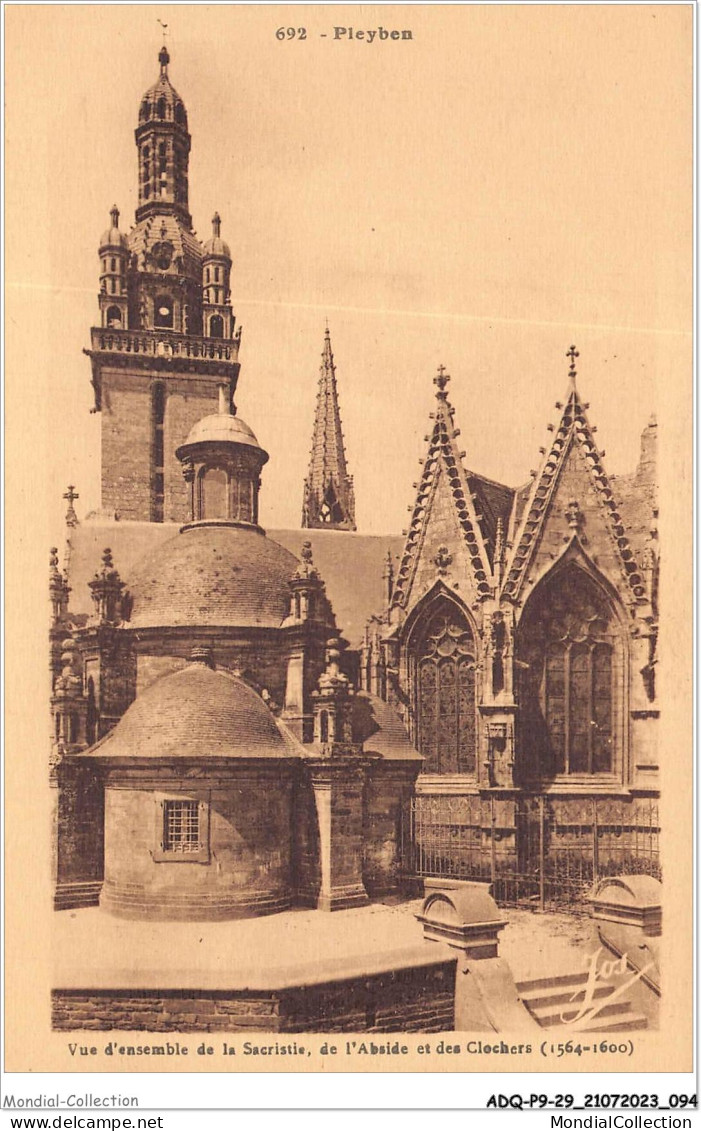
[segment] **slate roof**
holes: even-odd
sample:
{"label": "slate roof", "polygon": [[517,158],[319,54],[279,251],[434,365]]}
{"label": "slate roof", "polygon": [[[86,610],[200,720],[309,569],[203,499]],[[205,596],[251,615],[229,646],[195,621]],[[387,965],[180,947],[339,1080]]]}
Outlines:
{"label": "slate roof", "polygon": [[[128,236],[129,251],[137,256],[138,267],[141,272],[148,269],[148,257],[154,244],[164,240],[171,242],[174,248],[174,259],[172,268],[168,273],[176,276],[184,274],[201,281],[203,250],[202,246],[193,232],[189,230],[177,216],[165,212],[145,218],[132,228]],[[176,262],[177,258],[181,260],[180,270]]]}
{"label": "slate roof", "polygon": [[494,550],[498,520],[501,518],[504,538],[508,530],[510,517],[516,493],[514,489],[476,474],[468,469],[467,474],[469,488],[475,497],[475,509],[482,517],[480,525],[485,541],[485,546],[490,563],[494,566]]}
{"label": "slate roof", "polygon": [[[299,564],[291,555],[298,555],[304,542],[309,541],[312,546],[314,563],[326,585],[326,591],[333,607],[339,629],[352,646],[358,646],[363,637],[366,623],[372,615],[381,613],[386,606],[384,573],[387,551],[396,559],[404,544],[401,536],[373,536],[341,531],[300,530],[269,530],[266,541],[276,543],[289,553],[287,559],[290,578]],[[158,552],[168,542],[179,535],[179,525],[172,523],[122,522],[100,518],[89,519],[70,529],[67,556],[67,569],[71,588],[70,611],[73,618],[94,612],[88,584],[99,565],[103,549],[109,545],[116,566],[128,589],[132,588],[133,580],[143,576],[142,560]]]}
{"label": "slate roof", "polygon": [[406,730],[399,716],[391,706],[378,697],[365,692],[360,692],[354,697],[353,712],[353,732],[357,740],[361,742],[365,753],[381,755],[383,759],[390,761],[423,761],[423,757],[412,745]]}
{"label": "slate roof", "polygon": [[196,526],[176,535],[135,566],[128,579],[128,590],[133,603],[129,623],[132,628],[190,626],[279,627],[290,610],[290,581],[298,565],[297,559],[277,543],[256,530],[229,526]]}
{"label": "slate roof", "polygon": [[219,758],[288,758],[301,756],[302,751],[294,739],[279,727],[269,709],[253,689],[240,679],[223,670],[213,670],[203,663],[192,663],[157,680],[142,691],[110,733],[87,752],[90,756],[102,758],[182,758],[186,759]]}

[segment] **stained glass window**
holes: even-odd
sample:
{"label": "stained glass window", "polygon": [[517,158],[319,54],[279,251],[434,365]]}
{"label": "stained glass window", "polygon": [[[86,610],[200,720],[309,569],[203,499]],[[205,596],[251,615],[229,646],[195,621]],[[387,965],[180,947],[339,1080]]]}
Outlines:
{"label": "stained glass window", "polygon": [[475,682],[475,648],[473,635],[467,620],[457,607],[447,600],[432,610],[424,627],[419,630],[414,656],[416,693],[415,698],[417,747],[425,757],[424,772],[447,773],[474,773],[476,754]]}
{"label": "stained glass window", "polygon": [[614,725],[617,685],[622,673],[621,643],[617,622],[606,596],[581,569],[571,568],[536,592],[526,608],[519,632],[518,664],[521,737],[519,743],[521,770],[526,776],[543,775],[610,773],[614,767]]}

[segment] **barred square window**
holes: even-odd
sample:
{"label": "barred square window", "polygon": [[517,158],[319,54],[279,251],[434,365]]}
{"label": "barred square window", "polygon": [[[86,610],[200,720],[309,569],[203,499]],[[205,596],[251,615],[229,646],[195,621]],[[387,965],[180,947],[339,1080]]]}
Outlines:
{"label": "barred square window", "polygon": [[200,844],[199,833],[199,802],[188,800],[179,801],[171,800],[164,803],[164,814],[163,847],[166,852],[190,853],[199,851]]}
{"label": "barred square window", "polygon": [[157,798],[156,846],[153,855],[156,861],[209,862],[209,805],[207,801],[190,797],[170,797]]}

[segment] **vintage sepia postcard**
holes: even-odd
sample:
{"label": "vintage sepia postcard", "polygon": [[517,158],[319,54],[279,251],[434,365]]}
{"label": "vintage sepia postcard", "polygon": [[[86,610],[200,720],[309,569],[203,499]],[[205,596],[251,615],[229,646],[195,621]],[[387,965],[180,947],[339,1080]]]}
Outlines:
{"label": "vintage sepia postcard", "polygon": [[608,1073],[691,1072],[692,1046],[692,54],[692,5],[16,5],[6,5],[6,916],[6,1072],[578,1072]]}

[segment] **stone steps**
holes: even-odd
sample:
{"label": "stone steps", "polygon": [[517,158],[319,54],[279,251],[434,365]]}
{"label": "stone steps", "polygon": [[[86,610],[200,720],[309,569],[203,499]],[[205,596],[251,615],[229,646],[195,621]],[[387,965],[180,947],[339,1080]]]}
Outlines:
{"label": "stone steps", "polygon": [[562,1033],[603,1032],[614,1032],[643,1029],[647,1027],[647,1019],[644,1014],[634,1011],[631,1002],[623,995],[608,1003],[606,999],[613,996],[617,989],[616,985],[600,983],[595,986],[589,1000],[597,1010],[590,1020],[583,1019],[577,1023],[576,1028],[562,1020],[563,1015],[572,1015],[583,1002],[587,980],[587,973],[578,973],[540,978],[518,983],[517,988],[521,1001],[540,1026],[547,1029],[555,1029]]}

